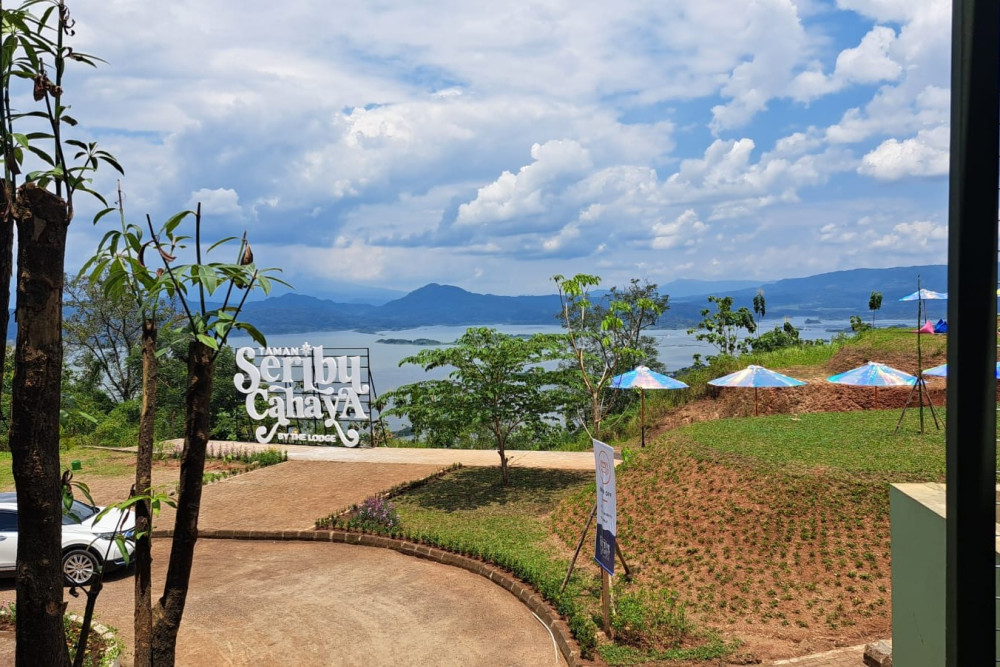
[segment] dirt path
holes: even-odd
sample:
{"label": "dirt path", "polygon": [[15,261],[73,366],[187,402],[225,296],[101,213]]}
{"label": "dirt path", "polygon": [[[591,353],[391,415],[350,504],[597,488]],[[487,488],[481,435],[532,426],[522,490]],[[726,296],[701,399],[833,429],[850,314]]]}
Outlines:
{"label": "dirt path", "polygon": [[[324,543],[200,540],[197,545],[190,592],[178,641],[177,665],[388,665],[411,664],[462,665],[560,665],[550,633],[526,607],[497,585],[467,571],[409,557],[388,550]],[[440,469],[441,465],[420,465],[290,461],[209,485],[203,491],[201,525],[206,528],[308,529],[314,520],[403,481],[422,478]],[[132,578],[128,572],[110,576],[96,608],[98,621],[117,628],[130,653],[132,644]],[[97,502],[123,497],[131,483],[125,479],[86,479]],[[169,540],[154,539],[154,596],[162,589],[169,551]],[[13,638],[0,638],[0,664],[13,664]],[[0,599],[14,599],[13,580],[0,581]],[[68,597],[70,610],[83,611],[84,599]],[[170,527],[172,516],[165,511],[156,525]],[[156,484],[168,483],[171,474],[162,472],[153,478]]]}

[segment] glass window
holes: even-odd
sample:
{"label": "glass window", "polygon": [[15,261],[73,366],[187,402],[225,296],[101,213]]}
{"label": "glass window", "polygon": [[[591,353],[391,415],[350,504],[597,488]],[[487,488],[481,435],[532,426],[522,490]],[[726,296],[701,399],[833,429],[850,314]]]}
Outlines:
{"label": "glass window", "polygon": [[72,505],[69,510],[64,510],[63,514],[62,523],[64,525],[78,524],[98,513],[98,509],[79,501],[73,501]]}
{"label": "glass window", "polygon": [[8,510],[0,510],[0,532],[17,532],[17,512]]}

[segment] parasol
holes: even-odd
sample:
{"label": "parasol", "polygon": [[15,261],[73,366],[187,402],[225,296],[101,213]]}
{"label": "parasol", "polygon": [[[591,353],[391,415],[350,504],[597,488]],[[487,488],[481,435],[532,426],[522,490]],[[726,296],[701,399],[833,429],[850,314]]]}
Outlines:
{"label": "parasol", "polygon": [[747,368],[707,382],[711,385],[721,387],[754,387],[754,415],[758,415],[758,402],[757,392],[758,388],[772,388],[801,386],[808,383],[756,365],[749,365]]}
{"label": "parasol", "polygon": [[827,378],[828,382],[854,386],[870,386],[875,388],[875,408],[878,409],[878,387],[913,386],[917,381],[916,377],[881,363],[868,361],[865,365]]}
{"label": "parasol", "polygon": [[655,372],[644,366],[640,365],[633,370],[614,377],[610,382],[609,387],[617,389],[639,388],[641,397],[640,421],[641,433],[641,446],[645,447],[644,391],[648,389],[681,389],[688,388],[688,385],[666,375]]}

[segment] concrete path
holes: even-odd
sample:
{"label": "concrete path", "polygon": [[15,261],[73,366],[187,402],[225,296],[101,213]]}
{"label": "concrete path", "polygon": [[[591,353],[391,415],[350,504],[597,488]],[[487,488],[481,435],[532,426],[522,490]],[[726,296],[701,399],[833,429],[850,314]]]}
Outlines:
{"label": "concrete path", "polygon": [[863,663],[865,645],[837,649],[821,653],[797,658],[775,661],[768,664],[794,667],[862,667]]}
{"label": "concrete path", "polygon": [[[500,466],[499,454],[494,450],[446,449],[418,448],[360,447],[355,448],[299,445],[244,443],[211,441],[208,446],[212,448],[249,449],[261,449],[276,448],[287,452],[289,460],[316,461],[332,461],[366,463],[430,464],[442,467],[457,463],[469,466]],[[508,450],[507,455],[512,466],[541,468],[591,470],[595,467],[593,451],[575,452]]]}
{"label": "concrete path", "polygon": [[[494,583],[467,571],[381,549],[332,543],[217,540],[200,540],[196,547],[191,586],[178,640],[177,665],[390,665],[413,664],[456,665],[565,665],[547,629],[521,601]],[[205,486],[202,497],[200,526],[224,529],[310,529],[314,520],[403,481],[423,478],[444,466],[293,460]],[[96,607],[97,621],[117,628],[130,653],[133,644],[131,571],[110,575]],[[171,540],[153,540],[153,596],[162,593]],[[90,484],[98,503],[106,493],[116,496],[129,479]],[[0,664],[13,664],[13,637],[0,637]],[[14,600],[14,581],[0,579],[0,599]],[[171,527],[173,517],[168,509],[155,522],[156,527]],[[66,596],[71,610],[82,612],[85,601]],[[122,664],[132,663],[127,654]]]}

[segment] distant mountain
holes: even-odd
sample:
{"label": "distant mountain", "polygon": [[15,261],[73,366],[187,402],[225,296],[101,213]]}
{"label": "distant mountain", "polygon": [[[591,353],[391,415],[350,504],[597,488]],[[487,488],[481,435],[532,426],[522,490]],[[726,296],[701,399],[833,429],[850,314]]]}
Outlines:
{"label": "distant mountain", "polygon": [[[528,296],[505,296],[472,293],[455,286],[430,284],[381,305],[323,299],[301,294],[287,293],[244,304],[246,320],[266,333],[296,333],[321,330],[394,330],[436,325],[448,325],[557,324],[560,305],[558,295]],[[657,325],[664,328],[691,327],[701,320],[700,310],[708,307],[707,296],[734,296],[734,305],[752,307],[752,298],[761,288],[766,298],[767,320],[773,321],[784,316],[804,316],[843,321],[856,314],[869,320],[868,300],[872,291],[883,292],[883,304],[875,319],[916,319],[916,303],[898,300],[916,291],[918,274],[923,288],[938,291],[947,290],[947,267],[942,264],[881,269],[856,269],[767,282],[676,280],[661,286],[661,293],[670,295],[669,308]],[[946,318],[947,301],[926,302],[928,319]],[[8,342],[16,336],[16,326],[11,313]],[[594,299],[604,298],[605,292],[594,292]]]}
{"label": "distant mountain", "polygon": [[[871,313],[868,309],[868,303],[872,290],[883,293],[882,307],[875,318],[916,318],[916,305],[912,302],[900,302],[900,298],[916,291],[918,275],[923,288],[941,292],[947,291],[947,267],[943,264],[880,269],[860,269],[832,272],[801,278],[779,280],[761,285],[766,301],[768,317],[795,316],[824,316],[829,318],[846,319],[855,313],[867,319]],[[758,288],[752,287],[723,293],[734,298],[734,305],[752,307],[752,300]],[[929,317],[946,318],[947,301],[926,302]],[[678,298],[678,302],[704,302],[708,294]]]}
{"label": "distant mountain", "polygon": [[734,291],[751,288],[755,289],[769,283],[762,283],[758,281],[734,280],[712,280],[678,279],[659,286],[660,292],[671,296],[671,300],[689,296],[700,296],[710,294],[729,294]]}
{"label": "distant mountain", "polygon": [[[326,329],[392,330],[435,325],[556,324],[560,305],[557,295],[531,296],[503,296],[473,293],[455,286],[428,284],[398,299],[377,306],[318,299],[308,296],[289,294],[247,304],[247,319],[266,332],[287,333]],[[659,321],[659,326],[667,328],[692,326],[701,320],[700,310],[708,307],[708,295],[733,296],[735,305],[751,307],[753,296],[762,288],[766,299],[768,320],[785,316],[805,316],[844,320],[855,314],[869,319],[868,301],[872,290],[883,292],[883,305],[876,317],[895,319],[916,317],[915,303],[897,300],[915,291],[918,274],[924,287],[938,291],[946,290],[947,268],[941,265],[878,269],[857,269],[761,283],[750,281],[674,281],[662,287],[661,292],[670,295],[670,308]],[[946,302],[927,303],[929,317],[946,317]]]}

